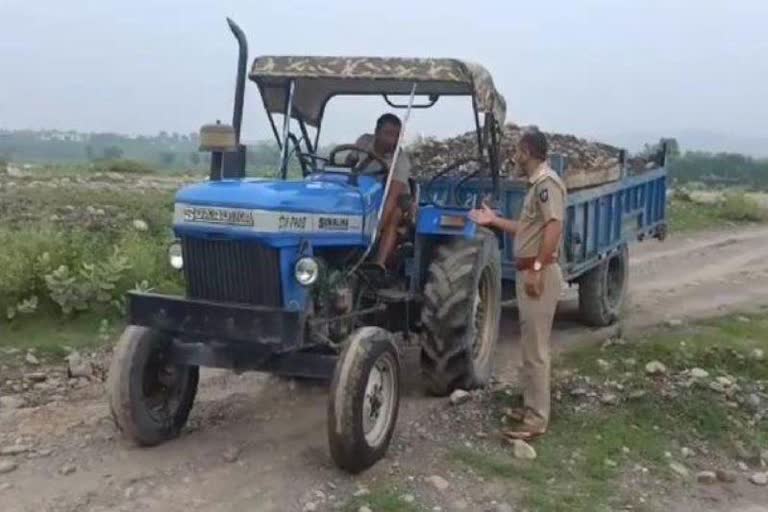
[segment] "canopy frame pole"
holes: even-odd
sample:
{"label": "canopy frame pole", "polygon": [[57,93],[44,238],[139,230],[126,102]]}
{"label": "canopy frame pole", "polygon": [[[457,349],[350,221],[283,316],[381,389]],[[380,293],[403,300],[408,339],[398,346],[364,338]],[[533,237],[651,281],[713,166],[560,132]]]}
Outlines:
{"label": "canopy frame pole", "polygon": [[293,101],[295,90],[295,80],[291,79],[288,84],[286,90],[286,109],[283,126],[283,141],[281,155],[280,175],[282,180],[287,180],[287,168],[288,164],[287,160],[288,154],[288,138],[290,130],[290,122],[293,105]]}
{"label": "canopy frame pole", "polygon": [[474,92],[474,85],[473,83],[472,103],[477,137],[478,147],[478,156],[482,161],[484,151],[483,150],[483,141],[482,130],[480,122],[477,104],[476,96]]}

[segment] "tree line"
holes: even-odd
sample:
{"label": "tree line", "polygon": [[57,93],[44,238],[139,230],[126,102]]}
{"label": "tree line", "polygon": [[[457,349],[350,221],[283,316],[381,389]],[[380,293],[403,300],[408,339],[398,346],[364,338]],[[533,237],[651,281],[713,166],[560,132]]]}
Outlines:
{"label": "tree line", "polygon": [[[36,163],[75,164],[94,163],[106,161],[134,160],[159,171],[176,169],[203,170],[209,166],[211,155],[198,151],[199,137],[197,133],[184,134],[160,132],[156,135],[131,137],[118,134],[83,134],[71,131],[16,131],[0,130],[0,160]],[[713,153],[697,151],[682,151],[674,138],[667,138],[653,144],[646,144],[643,153],[653,154],[664,141],[667,145],[669,174],[673,181],[679,183],[699,182],[711,186],[741,186],[753,189],[768,190],[768,159],[758,159],[736,153]],[[280,151],[275,141],[261,141],[248,145],[247,166],[249,175],[270,176],[275,174],[279,163]],[[291,174],[298,173],[298,164],[293,157],[290,162]]]}
{"label": "tree line", "polygon": [[[62,131],[0,130],[0,161],[45,164],[71,164],[75,165],[129,160],[138,162],[157,171],[186,169],[191,170],[205,170],[210,164],[210,153],[199,152],[199,137],[198,133],[182,134],[161,132],[157,135],[131,137],[123,135],[106,133],[94,134],[84,134],[72,131]],[[249,175],[269,175],[278,168],[280,152],[274,141],[261,141],[248,146],[247,159]]]}

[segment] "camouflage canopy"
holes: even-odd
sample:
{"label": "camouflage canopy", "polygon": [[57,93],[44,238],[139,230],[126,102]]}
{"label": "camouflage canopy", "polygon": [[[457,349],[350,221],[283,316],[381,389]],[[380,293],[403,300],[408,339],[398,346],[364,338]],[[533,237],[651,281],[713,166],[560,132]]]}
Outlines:
{"label": "camouflage canopy", "polygon": [[286,109],[286,89],[292,79],[295,83],[293,106],[293,116],[299,117],[312,126],[319,126],[327,100],[336,95],[409,95],[415,82],[417,95],[475,95],[478,112],[493,114],[500,124],[504,122],[506,106],[504,98],[496,89],[489,72],[480,65],[453,59],[439,59],[355,57],[262,56],[255,59],[249,77],[258,84],[267,110],[271,113],[284,113]]}

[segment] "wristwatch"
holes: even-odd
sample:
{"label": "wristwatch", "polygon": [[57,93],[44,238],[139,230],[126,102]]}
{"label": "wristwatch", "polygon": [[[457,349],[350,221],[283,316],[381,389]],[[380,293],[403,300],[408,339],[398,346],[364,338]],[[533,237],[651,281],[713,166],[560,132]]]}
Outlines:
{"label": "wristwatch", "polygon": [[533,264],[533,269],[536,273],[537,272],[541,271],[542,267],[542,263],[540,262],[541,261],[535,260]]}

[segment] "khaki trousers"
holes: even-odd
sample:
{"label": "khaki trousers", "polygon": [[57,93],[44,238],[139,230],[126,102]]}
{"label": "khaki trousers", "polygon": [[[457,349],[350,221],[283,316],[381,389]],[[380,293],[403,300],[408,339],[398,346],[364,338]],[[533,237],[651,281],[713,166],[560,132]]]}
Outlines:
{"label": "khaki trousers", "polygon": [[524,278],[521,272],[516,280],[517,301],[521,327],[522,369],[521,374],[524,391],[524,402],[527,410],[534,413],[536,426],[547,426],[550,415],[550,338],[554,315],[561,293],[563,285],[562,273],[559,265],[552,264],[542,268],[542,294],[535,300],[525,293]]}

